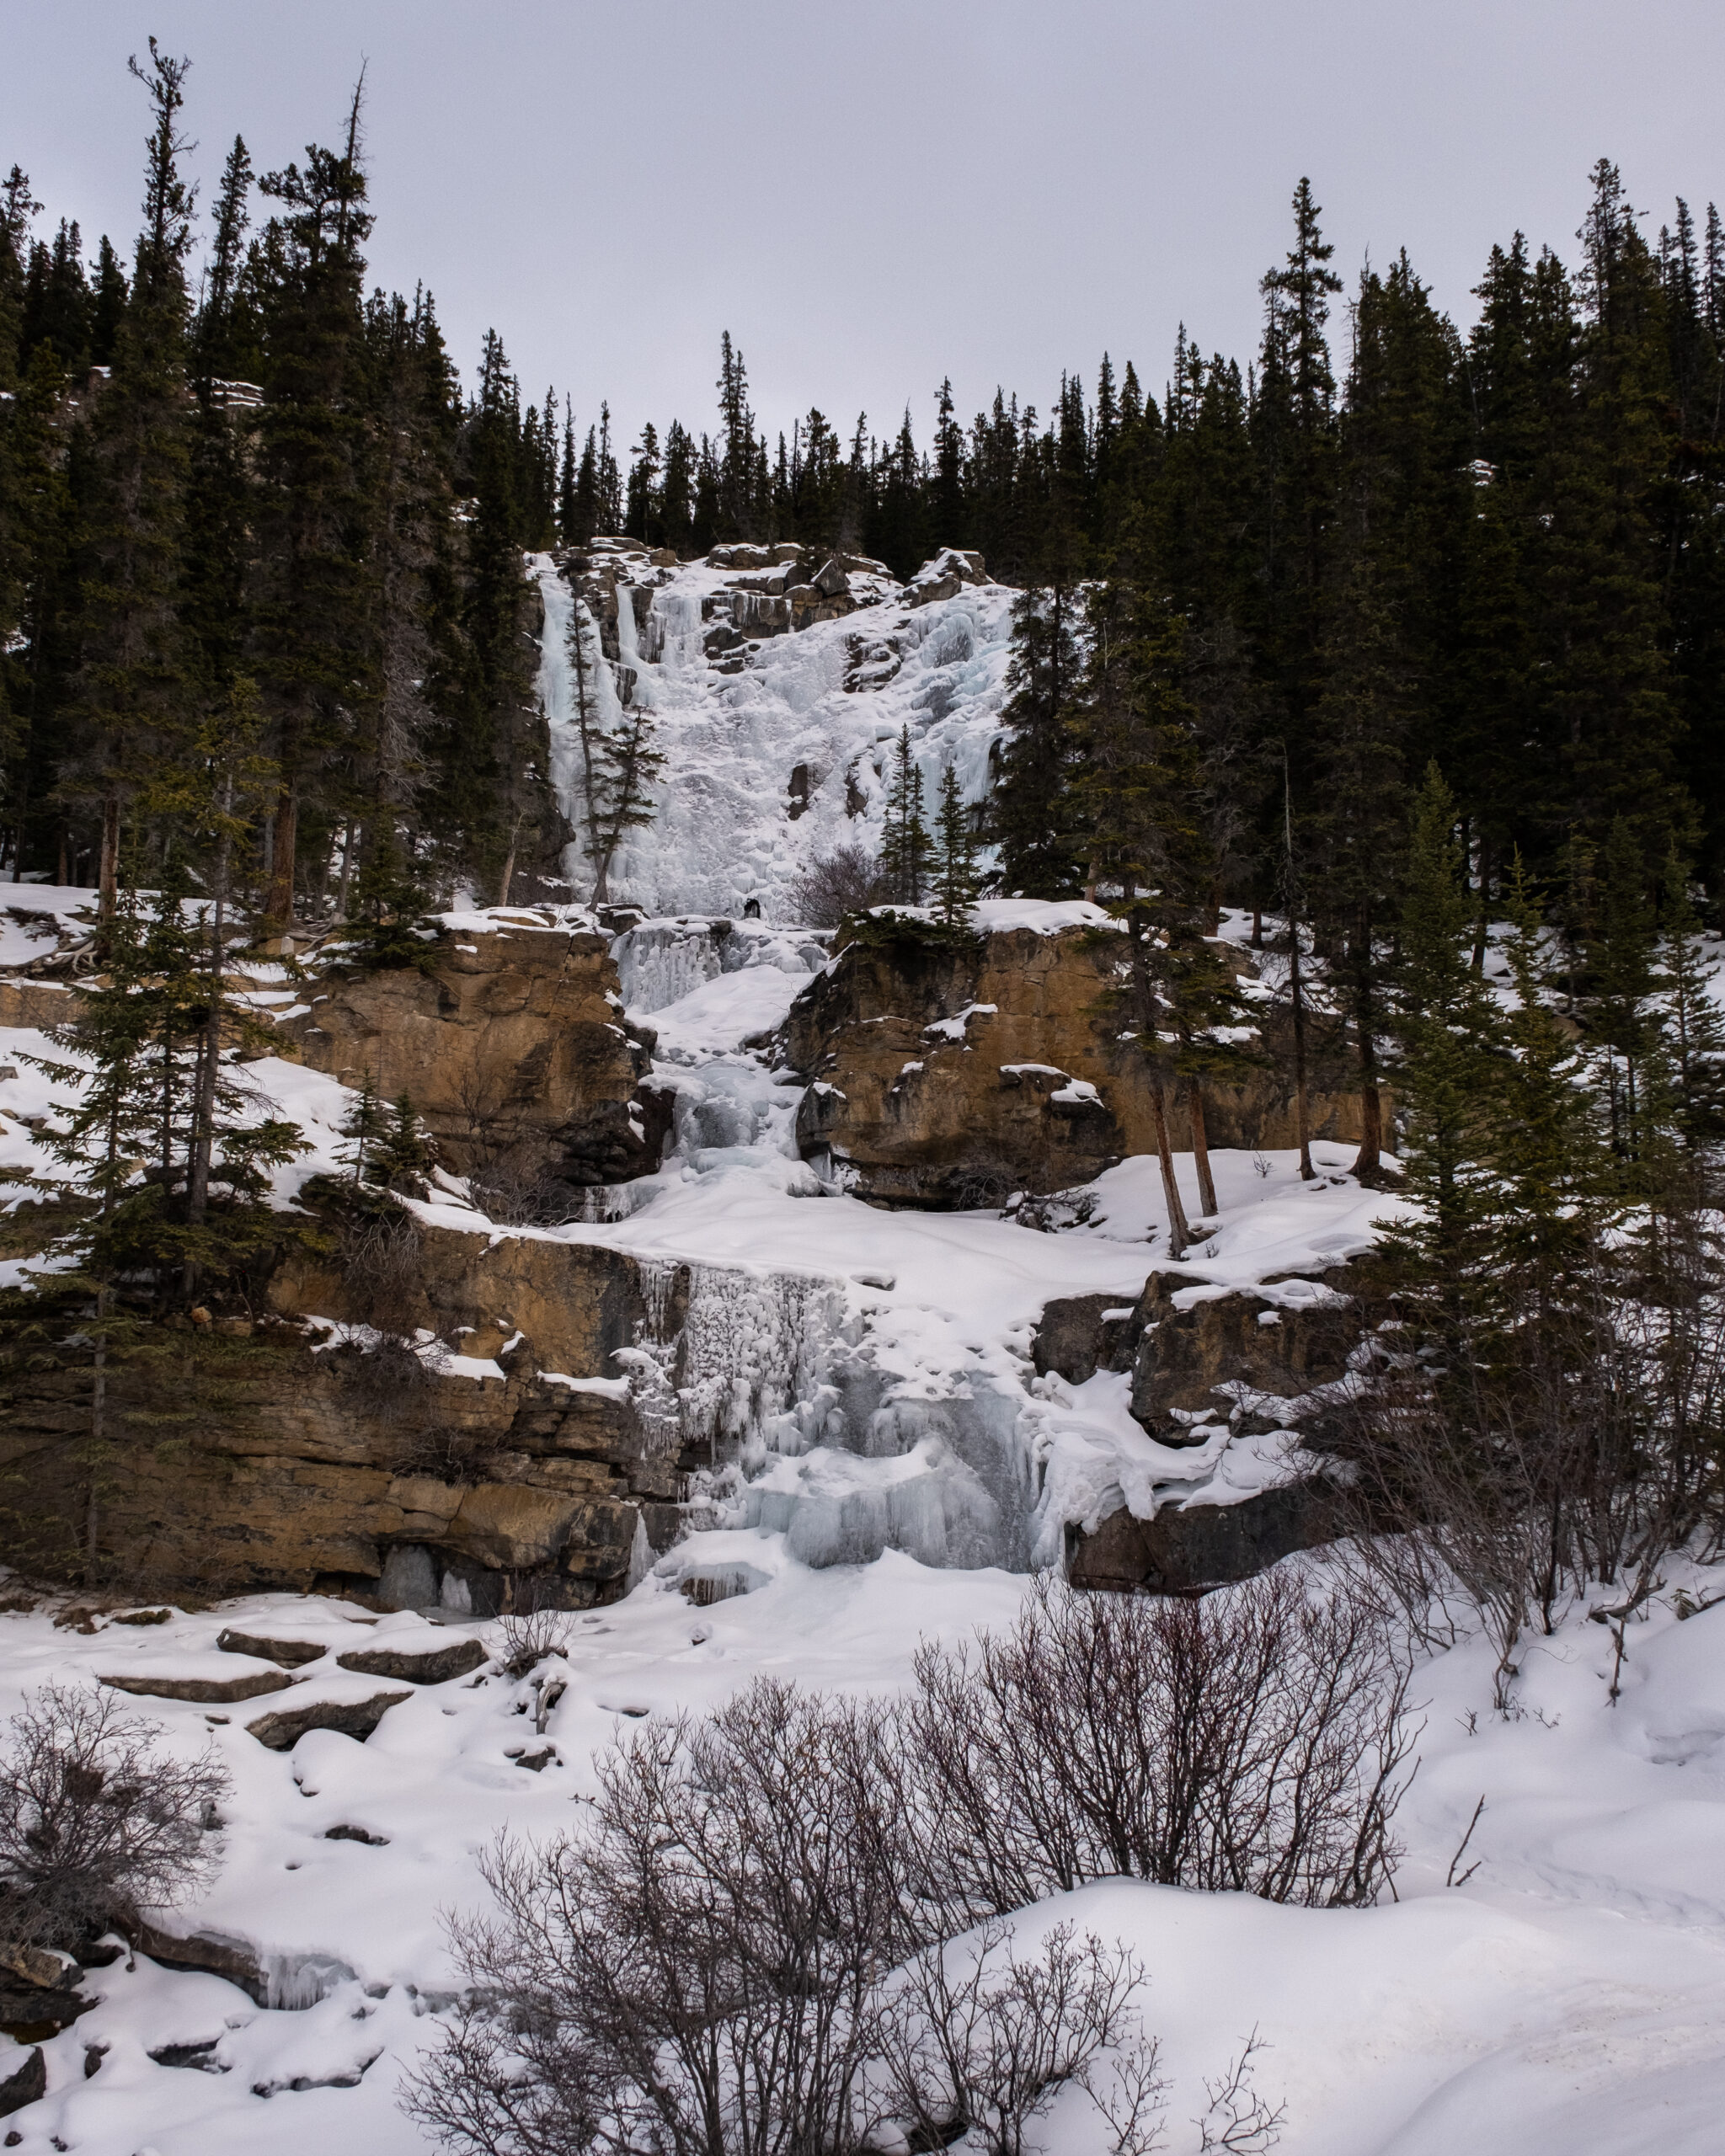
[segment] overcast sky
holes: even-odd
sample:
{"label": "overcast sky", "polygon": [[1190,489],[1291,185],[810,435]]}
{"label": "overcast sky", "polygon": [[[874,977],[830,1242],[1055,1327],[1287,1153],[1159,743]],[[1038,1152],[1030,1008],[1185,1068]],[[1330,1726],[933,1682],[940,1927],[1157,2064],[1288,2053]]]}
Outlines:
{"label": "overcast sky", "polygon": [[1065,367],[1092,379],[1104,348],[1160,392],[1178,322],[1204,345],[1249,356],[1258,334],[1258,277],[1285,247],[1290,189],[1309,172],[1344,276],[1405,245],[1441,304],[1464,318],[1488,246],[1520,227],[1572,259],[1592,161],[1609,154],[1654,234],[1681,192],[1696,210],[1725,193],[1725,6],[1711,0],[0,0],[0,164],[22,163],[48,210],[131,246],[137,226],[146,100],[125,66],[151,34],[193,60],[187,117],[206,203],[236,130],[261,171],[334,138],[363,59],[377,282],[432,286],[452,349],[469,377],[487,325],[499,328],[528,398],[568,389],[583,424],[608,396],[625,447],[645,418],[711,426],[718,333],[728,327],[745,355],[758,415],[772,430],[815,403],[847,434],[862,408],[886,433],[909,403],[923,446],[943,374],[968,417],[1002,383],[1046,410]]}

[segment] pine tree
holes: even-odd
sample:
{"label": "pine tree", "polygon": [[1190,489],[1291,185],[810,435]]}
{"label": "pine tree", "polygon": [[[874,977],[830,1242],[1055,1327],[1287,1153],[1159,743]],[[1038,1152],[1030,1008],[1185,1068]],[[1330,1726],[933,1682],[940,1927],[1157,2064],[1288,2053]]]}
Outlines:
{"label": "pine tree", "polygon": [[1302,177],[1294,195],[1295,240],[1283,265],[1267,273],[1260,286],[1266,302],[1266,324],[1252,425],[1252,442],[1259,461],[1260,582],[1263,645],[1289,710],[1297,742],[1303,714],[1315,697],[1321,599],[1328,567],[1335,509],[1337,447],[1334,381],[1326,337],[1329,299],[1343,286],[1328,266],[1334,248],[1322,238],[1310,180]]}
{"label": "pine tree", "polygon": [[373,1174],[384,1186],[401,1195],[421,1198],[426,1195],[429,1177],[437,1161],[437,1148],[421,1122],[409,1095],[404,1091],[392,1103],[372,1150]]}
{"label": "pine tree", "polygon": [[281,776],[269,825],[269,857],[261,914],[264,933],[280,936],[291,926],[298,883],[302,812],[328,812],[323,780],[347,748],[353,713],[377,694],[375,670],[368,662],[376,592],[363,542],[370,430],[365,401],[361,248],[372,225],[360,141],[361,88],[355,88],[340,152],[308,145],[303,169],[293,163],[259,181],[260,191],[282,205],[270,235],[281,266],[266,293],[264,399],[258,417],[256,538],[251,591],[253,664],[271,722],[271,753]]}
{"label": "pine tree", "polygon": [[1688,867],[1674,851],[1666,862],[1658,948],[1659,966],[1658,988],[1662,1010],[1664,1041],[1671,1062],[1675,1098],[1674,1119],[1685,1144],[1696,1153],[1725,1140],[1725,1009],[1712,991],[1719,970],[1703,954],[1700,920],[1693,902]]}
{"label": "pine tree", "polygon": [[652,792],[666,761],[665,752],[657,745],[655,718],[650,706],[632,704],[623,708],[615,726],[601,734],[595,748],[595,774],[600,801],[596,824],[600,849],[595,862],[595,904],[609,894],[611,874],[625,833],[649,826],[656,812]]}
{"label": "pine tree", "polygon": [[1368,1184],[1379,1176],[1384,1131],[1379,1065],[1380,1046],[1387,1025],[1385,976],[1407,819],[1405,761],[1411,719],[1407,667],[1370,558],[1362,548],[1335,600],[1324,656],[1327,680],[1313,715],[1315,793],[1321,806],[1311,819],[1316,857],[1311,896],[1325,938],[1334,946],[1330,974],[1353,1033],[1358,1065],[1362,1134],[1352,1172]]}
{"label": "pine tree", "polygon": [[231,378],[236,373],[241,349],[235,338],[235,310],[243,266],[244,236],[249,221],[248,200],[254,179],[250,157],[243,139],[237,135],[225,164],[213,221],[211,247],[194,337],[196,371],[204,381]]}
{"label": "pine tree", "polygon": [[987,804],[987,835],[999,847],[1001,887],[1007,893],[1044,899],[1071,895],[1079,886],[1070,825],[1072,739],[1066,725],[1067,707],[1079,675],[1070,558],[1062,549],[1052,561],[1053,580],[1046,586],[1025,591],[1013,604],[1012,645],[1001,718],[1003,729]]}
{"label": "pine tree", "polygon": [[943,921],[952,926],[967,919],[977,896],[980,881],[976,865],[977,846],[971,814],[964,803],[954,766],[949,762],[943,767],[937,810],[932,882],[933,894]]}
{"label": "pine tree", "polygon": [[349,1186],[355,1191],[377,1179],[377,1157],[382,1147],[388,1126],[387,1113],[380,1097],[375,1075],[368,1065],[361,1073],[355,1100],[340,1125],[340,1134],[346,1145],[338,1157],[348,1172]]}
{"label": "pine tree", "polygon": [[184,386],[186,296],[184,263],[190,242],[195,189],[180,177],[179,162],[188,146],[179,128],[188,61],[167,57],[152,40],[149,68],[131,62],[149,97],[155,120],[147,142],[144,221],[130,302],[116,343],[112,377],[91,419],[85,493],[78,720],[84,745],[77,769],[62,771],[61,793],[89,807],[100,817],[99,905],[105,920],[117,905],[122,822],[158,760],[169,754],[184,691],[186,659],[179,612],[185,491],[191,454]]}
{"label": "pine tree", "polygon": [[1181,1256],[1192,1237],[1174,1166],[1168,1090],[1178,1068],[1167,1035],[1183,958],[1195,941],[1208,877],[1198,790],[1194,715],[1183,688],[1183,622],[1162,600],[1117,579],[1092,596],[1089,623],[1090,665],[1069,727],[1080,752],[1072,792],[1089,852],[1088,889],[1123,924],[1122,1002],[1146,1064],[1153,1125],[1169,1226],[1169,1254]]}
{"label": "pine tree", "polygon": [[921,767],[913,755],[907,724],[903,726],[893,756],[893,775],[888,787],[880,861],[882,883],[889,897],[899,904],[920,906],[930,868],[930,846],[924,808],[924,783]]}
{"label": "pine tree", "polygon": [[1423,1209],[1411,1242],[1391,1234],[1388,1262],[1417,1262],[1424,1293],[1434,1299],[1453,1328],[1490,1270],[1487,1157],[1493,1095],[1500,1070],[1496,1014],[1490,992],[1471,965],[1471,915],[1454,801],[1436,766],[1431,766],[1414,803],[1402,903],[1396,1029],[1402,1056],[1395,1082],[1403,1118],[1403,1189]]}

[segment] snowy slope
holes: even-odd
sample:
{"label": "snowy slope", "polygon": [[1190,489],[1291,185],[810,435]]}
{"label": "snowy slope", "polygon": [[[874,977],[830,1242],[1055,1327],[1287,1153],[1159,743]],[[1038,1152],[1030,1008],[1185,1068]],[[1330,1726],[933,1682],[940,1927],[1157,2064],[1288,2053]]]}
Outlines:
{"label": "snowy slope", "polygon": [[[997,730],[1015,592],[1001,585],[968,586],[953,598],[913,608],[895,593],[839,619],[745,647],[741,672],[723,674],[702,655],[702,601],[726,589],[729,573],[699,561],[682,566],[652,590],[647,635],[639,636],[625,583],[617,616],[623,664],[634,673],[633,701],[654,709],[667,761],[651,825],[631,835],[611,873],[612,895],[656,914],[739,915],[753,897],[767,919],[793,919],[787,887],[811,855],[856,839],[878,847],[886,792],[880,767],[906,725],[932,806],[944,765],[953,763],[966,800],[979,801],[985,790],[989,740]],[[547,555],[533,563],[546,609],[540,688],[551,726],[553,773],[567,814],[579,810],[579,760],[572,734],[573,688],[565,643],[577,599]],[[595,675],[602,722],[617,712],[616,670],[606,664]],[[808,773],[807,812],[793,817],[789,787],[798,766]],[[571,863],[578,892],[587,894],[591,870]],[[864,597],[890,579],[852,579]]]}
{"label": "snowy slope", "polygon": [[[1306,1911],[1120,1882],[1039,1905],[1019,1920],[1029,1937],[1063,1917],[1136,1951],[1150,1977],[1145,2020],[1164,2044],[1172,2156],[1194,2156],[1202,2085],[1254,2027],[1266,2041],[1259,2085],[1288,2106],[1283,2156],[1712,2156],[1725,2101],[1725,1606],[1678,1623],[1672,1594],[1725,1595],[1725,1574],[1677,1567],[1644,1621],[1631,1626],[1619,1704],[1608,1704],[1610,1636],[1580,1614],[1526,1655],[1518,1719],[1490,1718],[1490,1654],[1466,1643],[1421,1668],[1423,1768],[1399,1822],[1408,1850],[1396,1903],[1368,1911]],[[905,1682],[917,1641],[1009,1620],[1022,1583],[996,1571],[937,1572],[891,1554],[873,1566],[817,1571],[786,1561],[752,1593],[698,1610],[660,1579],[572,1626],[566,1692],[547,1720],[555,1759],[529,1774],[511,1756],[534,1744],[531,1685],[497,1674],[414,1690],[365,1745],[323,1732],[286,1755],[263,1750],[243,1728],[251,1710],[141,1701],[188,1753],[211,1744],[234,1774],[222,1875],[204,1905],[170,1919],[248,1942],[270,1971],[280,2005],[262,2008],[225,1981],[119,1961],[88,1981],[103,2003],[48,2047],[49,2095],[8,2122],[25,2156],[227,2156],[239,2150],[340,2156],[420,2156],[429,2147],[393,2109],[401,2066],[437,2035],[452,1983],[439,1913],[480,1905],[474,1856],[498,1829],[548,1834],[591,1780],[594,1753],[642,1713],[712,1707],[761,1671],[839,1690],[888,1692]],[[105,1623],[89,1638],[53,1629],[48,1613],[0,1614],[0,1716],[37,1684],[204,1668],[222,1624],[344,1646],[496,1636],[485,1626],[440,1630],[312,1598],[256,1597],[142,1631]],[[1050,2156],[1108,2156],[1099,2121],[1075,2103],[1049,2121]],[[1479,1796],[1487,1805],[1469,1854],[1482,1867],[1464,1889],[1445,1888],[1449,1863]],[[199,2071],[151,2058],[169,2045],[213,2047]],[[302,1672],[319,1694],[358,1680]],[[325,1838],[334,1826],[361,1828],[374,1842]]]}

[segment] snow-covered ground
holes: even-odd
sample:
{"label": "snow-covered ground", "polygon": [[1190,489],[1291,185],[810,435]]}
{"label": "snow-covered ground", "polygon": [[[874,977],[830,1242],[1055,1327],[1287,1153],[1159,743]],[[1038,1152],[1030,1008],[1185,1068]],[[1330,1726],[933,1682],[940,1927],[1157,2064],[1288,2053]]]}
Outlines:
{"label": "snow-covered ground", "polygon": [[[1725,2101],[1725,1606],[1677,1621],[1672,1593],[1725,1594],[1725,1577],[1675,1569],[1644,1622],[1630,1626],[1619,1702],[1609,1704],[1611,1635],[1581,1615],[1525,1654],[1515,1720],[1492,1718],[1490,1656],[1465,1644],[1420,1668],[1423,1766],[1403,1810],[1400,1901],[1369,1911],[1313,1912],[1121,1882],[1042,1905],[1021,1919],[1028,1936],[1063,1917],[1135,1949],[1150,1976],[1145,2020],[1163,2044],[1173,2156],[1194,2150],[1202,2084],[1255,2027],[1265,2041],[1258,2085],[1287,2106],[1286,2156],[1712,2156]],[[591,1780],[593,1754],[642,1714],[710,1707],[762,1671],[825,1688],[880,1692],[904,1682],[916,1642],[1010,1618],[1023,1582],[999,1571],[934,1570],[891,1551],[872,1565],[812,1570],[780,1555],[753,1592],[697,1610],[664,1579],[572,1625],[566,1691],[536,1736],[533,1683],[489,1673],[413,1691],[366,1742],[319,1732],[286,1755],[262,1748],[244,1723],[279,1698],[228,1709],[142,1700],[177,1749],[215,1748],[234,1777],[222,1875],[205,1903],[171,1919],[248,1942],[280,1997],[316,2004],[263,2008],[222,1979],[120,1961],[88,1979],[102,2004],[48,2046],[49,2095],[9,2122],[27,2156],[226,2156],[240,2149],[341,2156],[418,2156],[426,2145],[393,2108],[402,2067],[433,2041],[454,1981],[439,1917],[482,1900],[473,1858],[496,1831],[555,1832]],[[0,1712],[40,1683],[248,1668],[210,1651],[222,1625],[347,1648],[496,1636],[297,1597],[256,1597],[147,1630],[105,1622],[89,1637],[54,1629],[46,1613],[0,1615]],[[1107,2156],[1099,2122],[1075,2104],[1049,2121],[1049,2147],[1066,2156]],[[1464,1888],[1445,1887],[1450,1862],[1480,1795],[1487,1803],[1466,1857],[1481,1866]],[[312,1666],[298,1673],[303,1697],[344,1696],[376,1684]],[[209,2045],[201,2071],[155,2062],[152,2052]],[[556,1756],[534,1773],[515,1763],[549,1741]],[[360,1828],[373,1841],[326,1838],[334,1827]]]}

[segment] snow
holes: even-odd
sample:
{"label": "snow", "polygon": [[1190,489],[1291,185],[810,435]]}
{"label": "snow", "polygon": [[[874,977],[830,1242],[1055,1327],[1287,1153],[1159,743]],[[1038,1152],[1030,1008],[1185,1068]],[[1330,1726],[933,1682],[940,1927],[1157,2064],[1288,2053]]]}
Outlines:
{"label": "snow", "polygon": [[[1408,1847],[1396,1902],[1367,1911],[1308,1911],[1118,1881],[1039,1904],[1017,1919],[1025,1947],[1062,1920],[1129,1947],[1146,1970],[1146,2023],[1162,2042],[1173,2156],[1191,2156],[1202,2088],[1255,2027],[1263,2039],[1258,2085],[1288,2109],[1284,2156],[1711,2156],[1725,2079],[1725,1607],[1678,1622],[1674,1597],[1725,1595],[1725,1572],[1678,1565],[1643,1621],[1630,1625],[1619,1704],[1609,1705],[1611,1636],[1579,1613],[1551,1639],[1529,1642],[1513,1718],[1490,1716],[1490,1650],[1469,1641],[1422,1665],[1423,1766],[1398,1822]],[[888,1550],[874,1564],[811,1570],[777,1536],[733,1532],[679,1550],[683,1570],[746,1589],[697,1610],[669,1577],[649,1577],[622,1603],[572,1621],[547,1737],[555,1758],[538,1774],[518,1767],[536,1690],[499,1673],[409,1690],[366,1743],[315,1731],[287,1755],[261,1748],[244,1721],[291,1698],[365,1696],[382,1683],[308,1664],[287,1693],[228,1709],[138,1701],[177,1750],[215,1749],[234,1775],[221,1875],[202,1905],[163,1919],[248,1944],[286,2006],[264,2007],[219,1978],[118,1961],[88,1979],[97,2008],[47,2047],[49,2096],[9,2121],[26,2156],[46,2156],[53,2137],[88,2156],[211,2156],[240,2148],[356,2156],[423,2156],[428,2147],[394,2109],[398,2074],[431,2041],[454,1984],[439,1913],[481,1906],[474,1857],[499,1829],[542,1838],[567,1822],[571,1798],[591,1788],[595,1754],[638,1716],[710,1709],[763,1671],[825,1688],[878,1694],[905,1684],[917,1642],[1011,1620],[1023,1582],[998,1570],[934,1570]],[[286,1595],[251,1597],[142,1631],[104,1621],[93,1638],[54,1629],[48,1611],[0,1614],[0,1713],[46,1679],[78,1684],[115,1669],[238,1675],[249,1662],[210,1652],[222,1625],[347,1647],[498,1641],[496,1627],[363,1616],[344,1604]],[[1106,2141],[1087,2106],[1063,2099],[1047,2127],[1054,2156],[1105,2156]],[[1467,1857],[1482,1866],[1464,1889],[1445,1888],[1449,1863],[1481,1793],[1487,1802]],[[168,2044],[213,2045],[203,2073],[156,2063],[148,2055]],[[361,1828],[382,1844],[325,1838],[338,1825]],[[104,2047],[99,2072],[85,2079],[86,2046]]]}
{"label": "snow", "polygon": [[[912,609],[889,578],[857,572],[849,579],[852,595],[868,601],[847,616],[742,647],[740,672],[723,675],[702,655],[702,600],[733,587],[734,572],[702,560],[683,565],[653,589],[645,638],[636,638],[629,584],[619,582],[619,650],[634,677],[633,701],[652,707],[669,760],[653,824],[628,835],[611,870],[611,896],[660,915],[686,910],[731,918],[753,897],[769,922],[794,919],[789,887],[813,856],[859,840],[878,848],[884,816],[887,760],[905,725],[930,800],[950,761],[967,802],[982,798],[1007,659],[1012,591],[1001,585],[967,586],[953,598]],[[578,601],[547,555],[533,558],[547,620],[539,687],[550,720],[553,776],[569,814],[579,805],[572,682],[563,642]],[[601,664],[593,675],[601,718],[615,718],[612,669]],[[793,819],[788,788],[799,765],[809,773],[806,813]],[[578,862],[570,868],[582,889],[591,871]]]}
{"label": "snow", "polygon": [[[411,1688],[366,1742],[314,1730],[287,1754],[264,1750],[246,1724],[280,1706],[403,1689],[335,1666],[350,1646],[501,1644],[497,1628],[286,1594],[253,1596],[147,1629],[56,1630],[50,1610],[0,1613],[0,1716],[35,1685],[125,1673],[232,1678],[264,1665],[215,1649],[223,1626],[326,1643],[286,1690],[228,1708],[138,1700],[175,1749],[215,1749],[234,1776],[222,1873],[201,1904],[163,1919],[245,1944],[264,1973],[270,2007],[216,1977],[118,1961],[88,1981],[100,2005],[48,2046],[50,2095],[9,2121],[26,2156],[223,2156],[228,2149],[401,2156],[428,2148],[394,2106],[398,2076],[437,2032],[454,1983],[441,1914],[481,1906],[475,1858],[498,1830],[547,1836],[593,1785],[595,1755],[635,1717],[710,1709],[760,1673],[870,1694],[903,1685],[918,1644],[1011,1620],[1031,1566],[1058,1563],[1068,1526],[1184,1502],[1236,1504],[1296,1471],[1295,1430],[1244,1434],[1227,1388],[1169,1446],[1131,1419],[1129,1377],[1036,1375],[1030,1342],[1049,1299],[1091,1294],[1128,1317],[1152,1268],[1178,1279],[1176,1308],[1252,1286],[1268,1322],[1330,1294],[1313,1275],[1367,1247],[1401,1201],[1352,1182],[1349,1147],[1316,1143],[1311,1184],[1290,1151],[1213,1154],[1219,1205],[1185,1259],[1171,1260],[1158,1164],[1129,1159],[1087,1187],[1087,1215],[1056,1235],[990,1214],[886,1213],[862,1204],[798,1156],[798,1083],[773,1064],[769,1038],[829,957],[830,939],[794,925],[792,882],[813,854],[879,835],[884,762],[905,724],[929,787],[952,760],[967,800],[980,798],[998,713],[1012,594],[987,584],[913,610],[885,578],[852,576],[859,612],[743,650],[741,671],[722,675],[702,657],[702,600],[728,584],[722,565],[688,563],[656,586],[642,635],[623,588],[621,648],[670,758],[659,815],[619,857],[611,893],[649,916],[613,940],[627,1017],[655,1035],[654,1079],[673,1093],[670,1150],[658,1172],[601,1194],[609,1217],[545,1231],[497,1226],[445,1175],[418,1214],[450,1229],[607,1246],[638,1259],[648,1297],[689,1267],[683,1396],[666,1412],[727,1460],[693,1478],[692,1530],[615,1605],[571,1620],[542,1739],[535,1684],[500,1673]],[[1615,1636],[1580,1613],[1525,1650],[1512,1716],[1491,1716],[1491,1654],[1468,1639],[1420,1668],[1423,1768],[1400,1821],[1408,1848],[1397,1905],[1316,1913],[1118,1881],[1040,1905],[1018,1919],[1026,1942],[1062,1919],[1131,1946],[1150,1975],[1146,2013],[1172,2078],[1171,2156],[1190,2156],[1202,2088],[1255,2026],[1266,2040],[1259,2086],[1288,2106],[1287,2156],[1605,2156],[1711,2153],[1725,2095],[1725,1608],[1678,1612],[1725,1594],[1725,1572],[1678,1564],[1628,1637],[1614,1706]],[[338,1161],[352,1096],[333,1080],[269,1057],[246,1066],[252,1108],[299,1123],[307,1150],[275,1177],[280,1202]],[[61,1092],[27,1058],[56,1053],[40,1032],[1,1032],[0,1166],[47,1182],[60,1171],[33,1128]],[[547,628],[541,678],[563,807],[577,807],[564,635],[578,602],[542,558]],[[86,930],[90,893],[28,887],[0,906],[0,964],[18,964]],[[441,920],[462,938],[598,929],[585,907],[465,907]],[[1100,907],[1000,898],[976,907],[977,926],[1046,935],[1108,925]],[[665,1385],[649,1340],[619,1369],[541,1373],[558,1385],[610,1399]],[[1048,2123],[1048,2156],[1107,2156],[1093,2113],[1063,2099]],[[441,1370],[483,1383],[503,1368],[422,1335],[414,1344]],[[1473,1880],[1447,1889],[1449,1862],[1482,1793]],[[1048,1065],[1018,1067],[1065,1081],[1056,1098],[1076,1106],[1094,1090]],[[167,2045],[206,2047],[199,2072],[151,2058]],[[258,967],[250,993],[275,1010],[281,969]],[[790,816],[789,776],[809,771],[807,814]],[[927,1030],[961,1042],[978,1005]],[[530,1737],[553,1753],[539,1773],[517,1764]],[[601,664],[595,686],[614,716],[617,683]],[[1183,1195],[1196,1209],[1192,1161],[1177,1157]],[[1251,916],[1234,913],[1220,934],[1244,944]]]}

